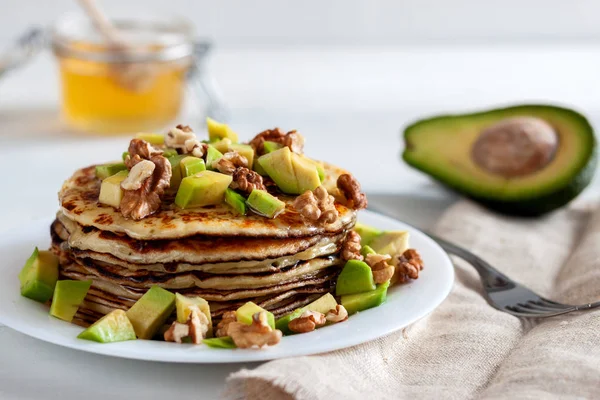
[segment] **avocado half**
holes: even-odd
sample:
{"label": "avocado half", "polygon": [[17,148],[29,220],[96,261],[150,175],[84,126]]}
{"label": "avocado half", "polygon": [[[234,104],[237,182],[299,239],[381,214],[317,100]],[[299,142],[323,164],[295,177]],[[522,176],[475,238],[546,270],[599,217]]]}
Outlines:
{"label": "avocado half", "polygon": [[[522,105],[467,114],[439,116],[420,120],[408,126],[404,131],[405,147],[403,158],[409,165],[431,176],[443,184],[497,211],[508,214],[526,216],[537,216],[559,208],[571,201],[590,183],[596,168],[596,143],[592,126],[584,116],[571,109],[548,105]],[[524,118],[545,122],[556,134],[555,148],[545,164],[538,169],[518,176],[507,176],[487,169],[473,155],[473,150],[484,132],[488,132],[503,122]]]}

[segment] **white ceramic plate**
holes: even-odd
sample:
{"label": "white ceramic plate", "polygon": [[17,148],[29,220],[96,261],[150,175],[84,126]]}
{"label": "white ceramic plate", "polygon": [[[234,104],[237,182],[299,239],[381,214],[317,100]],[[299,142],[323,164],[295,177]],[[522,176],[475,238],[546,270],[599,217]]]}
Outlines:
{"label": "white ceramic plate", "polygon": [[50,220],[41,221],[0,237],[0,253],[3,259],[0,265],[0,322],[24,334],[58,345],[89,352],[124,358],[169,362],[192,363],[223,363],[259,361],[327,352],[348,347],[376,339],[407,326],[430,313],[445,299],[452,287],[454,278],[453,266],[445,252],[431,239],[416,229],[399,221],[368,211],[361,211],[359,221],[386,230],[407,230],[411,233],[410,246],[419,250],[426,266],[418,280],[404,285],[394,286],[389,290],[387,300],[383,305],[351,316],[348,321],[319,329],[310,333],[286,337],[276,346],[263,350],[223,349],[213,349],[203,345],[199,346],[142,340],[105,344],[76,339],[82,328],[49,316],[48,308],[44,305],[20,296],[19,289],[18,273],[36,245],[45,249],[49,242],[49,232]]}

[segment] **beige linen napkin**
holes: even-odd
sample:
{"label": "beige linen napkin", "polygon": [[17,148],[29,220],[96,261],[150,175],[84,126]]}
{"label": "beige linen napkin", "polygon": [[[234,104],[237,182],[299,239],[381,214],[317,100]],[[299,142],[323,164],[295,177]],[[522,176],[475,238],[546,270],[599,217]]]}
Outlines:
{"label": "beige linen napkin", "polygon": [[[321,355],[271,361],[253,370],[244,369],[230,376],[225,394],[231,398],[269,399],[431,399],[562,398],[600,398],[600,310],[536,321],[519,319],[491,308],[483,298],[479,279],[473,267],[455,258],[456,284],[448,299],[432,314],[402,331],[372,342]],[[474,251],[511,277],[527,285],[541,294],[564,302],[581,303],[600,300],[600,213],[566,209],[540,219],[522,219],[497,216],[468,201],[463,201],[452,207],[439,222],[435,232],[446,238]],[[422,279],[437,279],[423,272]]]}

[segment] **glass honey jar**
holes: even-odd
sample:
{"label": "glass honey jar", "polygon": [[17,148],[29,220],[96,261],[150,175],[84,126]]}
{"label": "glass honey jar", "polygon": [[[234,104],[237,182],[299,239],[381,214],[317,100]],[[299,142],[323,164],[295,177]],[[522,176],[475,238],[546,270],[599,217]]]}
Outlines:
{"label": "glass honey jar", "polygon": [[[192,26],[183,19],[160,19],[115,20],[113,24],[126,46],[107,42],[87,18],[80,16],[67,16],[54,25],[51,36],[52,49],[58,60],[62,93],[62,114],[68,125],[78,130],[108,134],[127,133],[160,129],[166,127],[178,117],[182,106],[186,84],[186,78],[193,67],[197,69],[195,53],[199,43],[194,43]],[[200,79],[200,86],[209,97],[209,102],[219,101],[214,99]],[[199,48],[206,50],[208,44],[202,43]]]}

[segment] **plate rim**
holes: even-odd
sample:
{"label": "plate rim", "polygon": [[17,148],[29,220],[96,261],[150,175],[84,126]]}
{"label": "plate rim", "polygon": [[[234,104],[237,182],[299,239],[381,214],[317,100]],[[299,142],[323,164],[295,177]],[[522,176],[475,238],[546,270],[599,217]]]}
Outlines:
{"label": "plate rim", "polygon": [[[327,352],[340,350],[376,340],[406,327],[429,315],[445,301],[454,286],[455,274],[453,263],[447,253],[431,238],[419,229],[394,217],[382,213],[369,210],[363,210],[359,213],[358,220],[370,218],[387,220],[391,224],[401,224],[412,234],[416,235],[439,253],[444,261],[447,276],[441,293],[435,293],[436,299],[418,310],[416,314],[396,326],[389,326],[385,329],[376,330],[369,334],[347,337],[341,342],[331,342],[321,343],[317,340],[312,340],[309,351],[297,345],[293,351],[288,351],[284,354],[274,355],[272,350],[279,346],[261,350],[251,349],[234,349],[234,353],[240,357],[213,357],[209,359],[189,357],[194,346],[179,346],[174,349],[173,344],[157,341],[143,341],[138,351],[132,351],[131,344],[141,342],[134,341],[106,344],[76,340],[61,336],[43,335],[24,321],[7,315],[4,310],[0,309],[0,323],[23,334],[48,343],[85,352],[118,358],[159,362],[197,364],[227,364],[251,362],[259,362],[277,359],[320,354]],[[1,239],[9,236],[15,236],[29,229],[40,229],[40,226],[48,227],[53,219],[47,218],[30,221],[16,232],[0,234],[0,243],[6,243]],[[147,349],[149,345],[154,352],[163,347],[169,347],[168,351],[157,358],[155,352],[147,353],[142,350]],[[53,318],[48,315],[47,320],[50,326],[68,323]],[[284,340],[302,341],[304,335],[288,336]],[[218,349],[211,349],[207,351],[221,353],[228,350]],[[371,314],[384,305],[364,312]],[[6,282],[12,282],[18,290],[18,283],[8,278]],[[30,303],[30,300],[17,296],[22,300]],[[13,305],[21,300],[12,299]],[[396,287],[407,289],[410,285]],[[73,324],[69,324],[78,329],[83,329]],[[320,329],[311,333],[313,334],[324,330]],[[329,329],[337,325],[333,325],[324,329]],[[119,350],[127,352],[124,355]],[[20,267],[15,270],[16,275]],[[394,303],[387,302],[383,305]]]}

